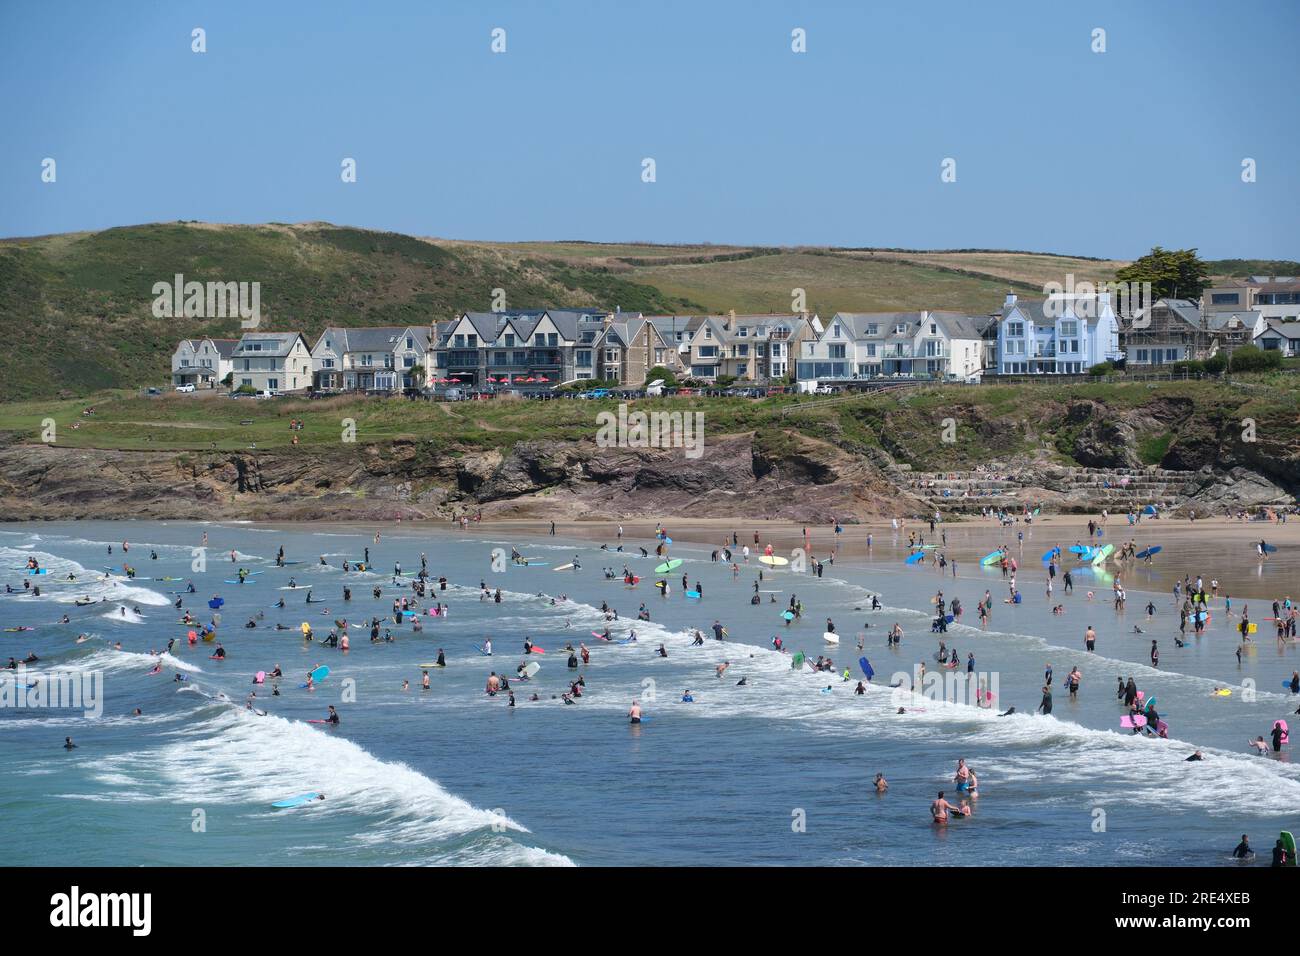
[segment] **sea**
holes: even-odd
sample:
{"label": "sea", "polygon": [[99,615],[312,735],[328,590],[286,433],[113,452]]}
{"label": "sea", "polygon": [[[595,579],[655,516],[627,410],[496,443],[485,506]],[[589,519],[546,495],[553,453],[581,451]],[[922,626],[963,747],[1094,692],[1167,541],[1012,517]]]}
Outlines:
{"label": "sea", "polygon": [[[1295,645],[1274,640],[1268,599],[1249,601],[1260,631],[1244,655],[1220,595],[1205,633],[1179,648],[1171,547],[1129,584],[1125,609],[1113,607],[1111,573],[1074,565],[1074,593],[1045,595],[1044,544],[1017,549],[1022,604],[1009,604],[1001,571],[962,558],[957,571],[904,564],[907,542],[887,533],[840,552],[820,573],[761,564],[762,546],[714,561],[715,543],[674,542],[666,551],[683,565],[658,576],[655,538],[596,540],[447,527],[349,525],[89,521],[5,526],[0,532],[1,659],[39,659],[0,684],[0,817],[23,841],[10,847],[13,865],[960,866],[1231,866],[1230,851],[1247,832],[1266,866],[1279,831],[1300,827],[1300,769],[1290,752],[1256,754],[1247,743],[1294,715],[1300,700],[1284,686],[1300,663]],[[1132,677],[1169,726],[1164,739],[1123,730],[1116,683]],[[934,825],[928,808],[940,790],[957,805],[953,773],[960,758],[976,771],[980,789],[969,817]],[[408,596],[423,554],[432,581],[417,631],[392,617],[393,600]],[[977,678],[933,686],[940,639]],[[183,610],[215,623],[225,660],[210,659],[216,642],[190,641]],[[945,635],[931,632],[936,591],[965,606]],[[1255,574],[1255,588],[1280,598],[1296,586],[1281,565]],[[319,645],[336,620],[349,621],[349,652]],[[971,529],[951,526],[949,551],[979,555]],[[509,677],[516,704],[484,692],[490,672]],[[1036,714],[1048,665],[1053,669],[1053,713]],[[79,687],[82,698],[49,701],[31,690]],[[993,597],[989,626],[981,628],[974,609],[987,589]],[[590,663],[570,669],[566,647],[586,644]],[[797,654],[833,661],[831,672],[796,666]],[[313,792],[326,798],[283,809],[273,803]],[[378,616],[391,641],[370,642],[369,620]],[[1063,685],[1073,666],[1083,674],[1076,698]],[[306,688],[306,673],[324,664],[330,675]],[[513,679],[528,661],[541,665],[530,681]],[[1083,649],[1088,625],[1099,633],[1095,653]],[[794,598],[803,614],[788,623],[781,614]],[[564,698],[579,675],[586,683],[580,698]],[[366,571],[342,570],[370,551]],[[897,623],[904,637],[891,647],[885,635]],[[445,617],[423,613],[438,601],[449,607]],[[628,721],[634,699],[648,720]],[[253,682],[279,665],[283,679]],[[982,707],[974,684],[997,697]],[[332,704],[341,721],[319,724]],[[29,557],[49,573],[27,575]]]}

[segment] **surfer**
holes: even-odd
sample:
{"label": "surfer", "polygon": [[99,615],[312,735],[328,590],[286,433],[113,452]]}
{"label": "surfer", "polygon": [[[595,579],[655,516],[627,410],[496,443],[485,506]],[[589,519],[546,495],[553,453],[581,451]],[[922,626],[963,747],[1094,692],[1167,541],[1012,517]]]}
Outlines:
{"label": "surfer", "polygon": [[641,708],[638,702],[634,699],[628,713],[630,723],[635,724],[641,723],[642,719],[642,713]]}
{"label": "surfer", "polygon": [[71,737],[65,735],[65,742],[63,746],[65,750],[77,749],[77,745],[72,741]]}

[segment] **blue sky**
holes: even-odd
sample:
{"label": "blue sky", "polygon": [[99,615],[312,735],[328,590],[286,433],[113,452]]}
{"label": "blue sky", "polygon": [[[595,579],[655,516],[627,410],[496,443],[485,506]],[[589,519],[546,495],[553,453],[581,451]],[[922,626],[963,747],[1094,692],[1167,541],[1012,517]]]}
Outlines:
{"label": "blue sky", "polygon": [[[557,239],[1018,249],[1132,258],[1154,245],[1199,247],[1206,257],[1300,258],[1294,223],[1300,200],[1296,62],[1300,4],[1283,0],[1239,4],[1176,0],[1109,3],[1005,2],[520,2],[246,2],[2,0],[0,15],[0,236],[31,235],[182,218],[238,223],[320,220],[429,236],[489,240]],[[206,29],[208,53],[191,53],[191,29]],[[339,179],[343,157],[357,159],[357,183]],[[807,53],[791,52],[791,29],[807,30]],[[494,27],[506,29],[506,54],[489,50]],[[57,161],[57,183],[41,183],[41,161]],[[940,182],[940,163],[955,158],[957,182]],[[1257,161],[1257,182],[1240,180],[1245,157]],[[1095,27],[1106,29],[1106,53],[1090,50]],[[640,179],[645,157],[656,160],[656,183]]]}

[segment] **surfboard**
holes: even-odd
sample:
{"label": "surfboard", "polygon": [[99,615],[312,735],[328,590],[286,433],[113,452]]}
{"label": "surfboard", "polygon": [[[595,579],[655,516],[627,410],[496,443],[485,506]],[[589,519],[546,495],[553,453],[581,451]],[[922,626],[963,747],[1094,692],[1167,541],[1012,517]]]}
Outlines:
{"label": "surfboard", "polygon": [[782,617],[784,620],[789,621],[793,620],[794,616],[795,616],[793,612],[786,610],[788,611],[783,612]]}
{"label": "surfboard", "polygon": [[261,684],[265,682],[265,677],[266,675],[264,671],[258,671],[255,675],[254,683]]}
{"label": "surfboard", "polygon": [[945,623],[953,623],[956,617],[952,614],[946,614],[945,617]]}
{"label": "surfboard", "polygon": [[435,662],[426,662],[417,664],[416,666],[422,669],[426,669],[435,667],[440,666]]}
{"label": "surfboard", "polygon": [[536,675],[540,669],[540,665],[536,662],[530,662],[524,666],[524,672],[530,678]]}
{"label": "surfboard", "polygon": [[823,633],[823,640],[827,643],[837,645],[839,642],[839,635],[833,632],[828,631]]}
{"label": "surfboard", "polygon": [[326,665],[321,665],[310,672],[311,679],[316,682],[320,682],[329,676],[330,672],[330,668]]}
{"label": "surfboard", "polygon": [[981,559],[981,565],[986,566],[999,562],[1003,556],[1003,552],[999,550],[990,553]]}
{"label": "surfboard", "polygon": [[1288,831],[1280,831],[1280,838],[1287,856],[1286,866],[1297,866],[1296,854],[1297,850],[1294,836]]}
{"label": "surfboard", "polygon": [[791,664],[791,669],[796,670],[800,669],[804,662],[805,656],[803,652],[799,651],[793,656]]}
{"label": "surfboard", "polygon": [[656,566],[655,573],[660,574],[670,572],[683,564],[683,559],[672,559]]}
{"label": "surfboard", "polygon": [[573,569],[574,565],[572,563],[568,563],[563,565],[558,566],[553,569],[555,571],[561,571]]}
{"label": "surfboard", "polygon": [[1114,544],[1106,544],[1099,549],[1091,558],[1091,562],[1095,565],[1103,563],[1114,550]]}
{"label": "surfboard", "polygon": [[1163,547],[1158,545],[1149,547],[1137,552],[1136,557],[1140,559],[1144,559],[1150,556],[1153,556],[1161,551]]}
{"label": "surfboard", "polygon": [[1288,690],[1291,690],[1291,680],[1287,679],[1282,682],[1282,686]]}
{"label": "surfboard", "polygon": [[918,551],[905,559],[905,564],[910,565],[915,564],[924,559],[925,555],[924,551]]}
{"label": "surfboard", "polygon": [[1121,717],[1120,723],[1121,727],[1130,729],[1135,728],[1141,728],[1145,726],[1147,722],[1145,716],[1140,715],[1134,716],[1126,715]]}
{"label": "surfboard", "polygon": [[[1267,544],[1263,546],[1264,553],[1272,553],[1277,551],[1277,547],[1273,545]],[[1254,545],[1254,546],[1258,551],[1258,545]],[[42,571],[38,573],[46,573]]]}
{"label": "surfboard", "polygon": [[1257,633],[1257,624],[1253,622],[1248,624],[1247,633],[1252,634]]}
{"label": "surfboard", "polygon": [[[1212,696],[1223,697],[1231,696],[1232,692],[1230,689],[1222,688],[1224,689],[1217,689],[1212,692]],[[1289,682],[1288,684],[1285,686],[1289,686]]]}
{"label": "surfboard", "polygon": [[542,654],[546,653],[545,649],[535,644],[531,648],[532,653]]}
{"label": "surfboard", "polygon": [[1058,556],[1060,552],[1059,548],[1054,547],[1048,551],[1043,555],[1041,560],[1045,562],[1050,561],[1053,557]]}
{"label": "surfboard", "polygon": [[790,564],[787,558],[774,555],[763,555],[758,558],[760,562],[772,567],[781,567]]}
{"label": "surfboard", "polygon": [[1081,545],[1074,545],[1067,550],[1077,555],[1082,555],[1087,553],[1093,549],[1089,547]]}
{"label": "surfboard", "polygon": [[311,792],[275,802],[271,805],[275,808],[289,808],[296,807],[315,800],[321,796],[318,792]]}
{"label": "surfboard", "polygon": [[872,679],[874,676],[874,671],[867,658],[864,656],[859,659],[860,667],[868,680]]}
{"label": "surfboard", "polygon": [[687,598],[693,598],[697,599],[701,597],[700,592],[692,590],[684,592]]}

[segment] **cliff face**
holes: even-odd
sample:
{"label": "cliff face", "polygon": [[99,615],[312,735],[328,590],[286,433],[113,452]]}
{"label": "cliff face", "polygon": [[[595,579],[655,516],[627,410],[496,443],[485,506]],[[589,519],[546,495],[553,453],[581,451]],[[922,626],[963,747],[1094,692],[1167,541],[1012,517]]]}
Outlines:
{"label": "cliff face", "polygon": [[[1007,507],[1040,500],[1049,510],[1095,511],[1122,506],[1103,474],[1069,474],[1087,469],[1123,469],[1152,479],[1138,497],[1169,485],[1162,507],[1186,505],[1203,513],[1288,503],[1300,492],[1300,422],[1283,416],[1249,429],[1235,410],[1199,410],[1173,396],[1119,412],[1096,400],[1039,403],[988,416],[981,408],[896,409],[879,425],[880,448],[851,439],[835,421],[807,422],[710,437],[696,459],[680,450],[601,448],[591,441],[521,442],[501,450],[438,453],[432,443],[411,438],[384,443],[257,452],[127,452],[16,444],[0,445],[0,520],[91,518],[238,518],[262,520],[354,520],[440,518],[481,509],[486,516],[569,519],[635,517],[766,517],[811,522],[977,508],[993,501],[977,497],[933,500],[935,480],[976,464],[1015,476],[1005,491]],[[941,417],[958,414],[976,440],[958,465],[937,456],[952,454],[948,446],[923,441],[941,430]],[[895,469],[896,458],[912,470]]]}
{"label": "cliff face", "polygon": [[348,453],[165,453],[67,449],[40,445],[14,445],[0,451],[0,520],[26,520],[82,518],[237,518],[263,520],[358,520],[443,517],[480,507],[486,516],[572,519],[651,515],[670,517],[749,516],[825,522],[836,516],[895,513],[900,507],[915,510],[920,502],[894,488],[874,463],[812,438],[792,434],[776,454],[747,434],[711,439],[700,457],[690,460],[679,450],[603,449],[592,443],[518,443],[507,455],[495,451],[436,458],[415,441],[361,447]]}

